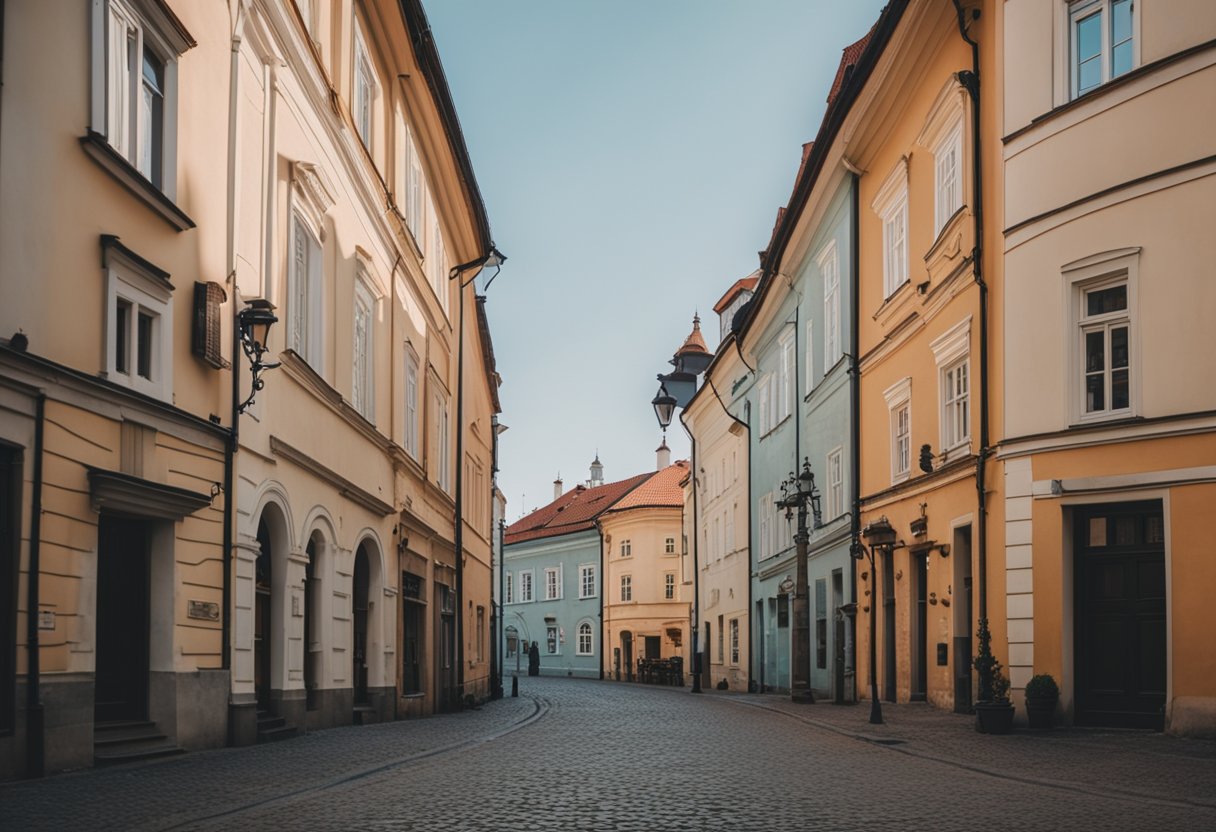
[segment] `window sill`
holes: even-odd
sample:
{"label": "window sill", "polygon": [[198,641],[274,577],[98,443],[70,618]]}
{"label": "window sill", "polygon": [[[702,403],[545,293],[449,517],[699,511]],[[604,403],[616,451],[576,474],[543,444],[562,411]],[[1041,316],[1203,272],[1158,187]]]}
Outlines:
{"label": "window sill", "polygon": [[971,455],[970,438],[944,451],[939,457],[941,464],[946,464],[967,456]]}
{"label": "window sill", "polygon": [[91,130],[79,139],[82,149],[104,170],[179,232],[196,227],[195,222],[158,188],[115,150],[110,145],[105,137]]}
{"label": "window sill", "polygon": [[877,311],[873,314],[872,319],[882,327],[887,327],[897,315],[899,311],[905,307],[913,294],[911,280],[905,280],[894,292],[885,299]]}

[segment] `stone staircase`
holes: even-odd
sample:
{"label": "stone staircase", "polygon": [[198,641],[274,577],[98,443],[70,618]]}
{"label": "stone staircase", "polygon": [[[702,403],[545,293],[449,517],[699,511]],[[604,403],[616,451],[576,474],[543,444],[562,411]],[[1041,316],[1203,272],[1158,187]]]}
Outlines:
{"label": "stone staircase", "polygon": [[259,709],[256,714],[257,724],[257,739],[258,743],[270,742],[292,738],[298,736],[299,731],[296,726],[288,725],[285,719],[265,710]]}
{"label": "stone staircase", "polygon": [[366,704],[356,704],[353,709],[353,723],[356,725],[365,725],[374,724],[380,721],[378,712],[372,705]]}
{"label": "stone staircase", "polygon": [[99,766],[109,766],[181,754],[185,751],[175,743],[173,739],[160,732],[156,723],[149,721],[115,721],[94,723],[94,765]]}

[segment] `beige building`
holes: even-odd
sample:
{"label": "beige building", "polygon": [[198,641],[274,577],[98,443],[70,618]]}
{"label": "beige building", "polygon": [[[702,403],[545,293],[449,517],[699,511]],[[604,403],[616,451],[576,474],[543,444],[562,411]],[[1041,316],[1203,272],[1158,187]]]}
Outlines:
{"label": "beige building", "polygon": [[[485,309],[471,282],[492,249],[486,217],[420,2],[94,0],[73,15],[33,0],[3,5],[6,40],[6,78],[0,146],[0,246],[8,255],[0,283],[0,514],[7,537],[0,544],[0,569],[18,590],[0,599],[0,777],[89,765],[93,760],[210,747],[317,727],[430,712],[489,692],[491,490],[498,384]],[[231,322],[249,300],[268,301],[276,310],[264,390],[254,391]],[[234,446],[234,405],[254,392]],[[40,648],[31,656],[25,634],[33,628]]]}
{"label": "beige building", "polygon": [[1062,716],[1077,724],[1155,727],[1179,734],[1216,736],[1216,653],[1211,649],[1206,604],[1216,578],[1208,525],[1216,492],[1216,363],[1205,357],[1216,288],[1209,275],[1216,256],[1216,161],[1216,5],[1209,2],[1133,3],[1128,0],[1029,0],[1005,5],[1002,144],[1004,168],[1003,245],[1007,282],[1004,320],[1003,473],[1005,558],[990,565],[1007,594],[1008,662],[1016,694],[1033,673],[1051,673],[1060,683]]}
{"label": "beige building", "polygon": [[658,452],[658,470],[599,516],[597,523],[604,546],[604,579],[603,626],[605,649],[602,654],[604,677],[612,679],[636,679],[640,660],[681,659],[686,682],[692,648],[689,643],[691,603],[690,586],[685,586],[681,540],[683,530],[684,478],[689,474],[687,461],[669,464],[669,453],[664,442]]}
{"label": "beige building", "polygon": [[735,312],[750,298],[757,279],[753,276],[735,282],[715,307],[721,319],[722,338],[697,391],[680,416],[695,441],[696,494],[693,498],[693,476],[686,479],[684,530],[685,540],[697,539],[699,575],[695,585],[699,595],[698,612],[705,641],[699,647],[708,660],[702,668],[704,687],[746,691],[751,680],[749,610],[749,491],[748,426],[728,409],[735,380],[747,372],[738,354],[730,324]]}

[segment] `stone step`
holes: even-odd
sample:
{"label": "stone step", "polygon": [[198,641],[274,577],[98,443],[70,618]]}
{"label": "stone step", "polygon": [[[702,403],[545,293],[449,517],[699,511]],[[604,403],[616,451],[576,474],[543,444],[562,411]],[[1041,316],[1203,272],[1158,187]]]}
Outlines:
{"label": "stone step", "polygon": [[95,751],[94,760],[95,766],[105,766],[116,765],[182,754],[186,751],[173,743],[167,741],[159,745],[145,746],[130,748],[123,746],[118,746],[102,751]]}
{"label": "stone step", "polygon": [[379,713],[375,708],[369,705],[355,705],[353,711],[353,722],[357,725],[365,725],[374,724],[379,722]]}
{"label": "stone step", "polygon": [[259,743],[279,741],[296,737],[299,733],[297,727],[284,724],[283,725],[264,730],[259,728],[257,738]]}

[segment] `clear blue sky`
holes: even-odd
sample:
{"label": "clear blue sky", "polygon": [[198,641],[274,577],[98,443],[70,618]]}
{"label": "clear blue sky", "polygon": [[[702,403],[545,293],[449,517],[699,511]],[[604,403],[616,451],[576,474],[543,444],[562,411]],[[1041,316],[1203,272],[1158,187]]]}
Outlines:
{"label": "clear blue sky", "polygon": [[[609,482],[653,469],[661,435],[650,404],[668,360],[690,330],[693,313],[699,309],[711,351],[717,344],[718,323],[711,307],[731,283],[756,269],[779,207],[788,201],[803,143],[814,138],[842,49],[868,32],[884,4],[881,0],[427,0],[426,5],[498,246],[509,258],[486,303],[500,372],[504,378],[500,486],[508,499],[508,521],[549,502],[559,471],[568,489],[585,478],[597,448]],[[675,458],[687,458],[689,442],[675,421],[667,437]]]}

